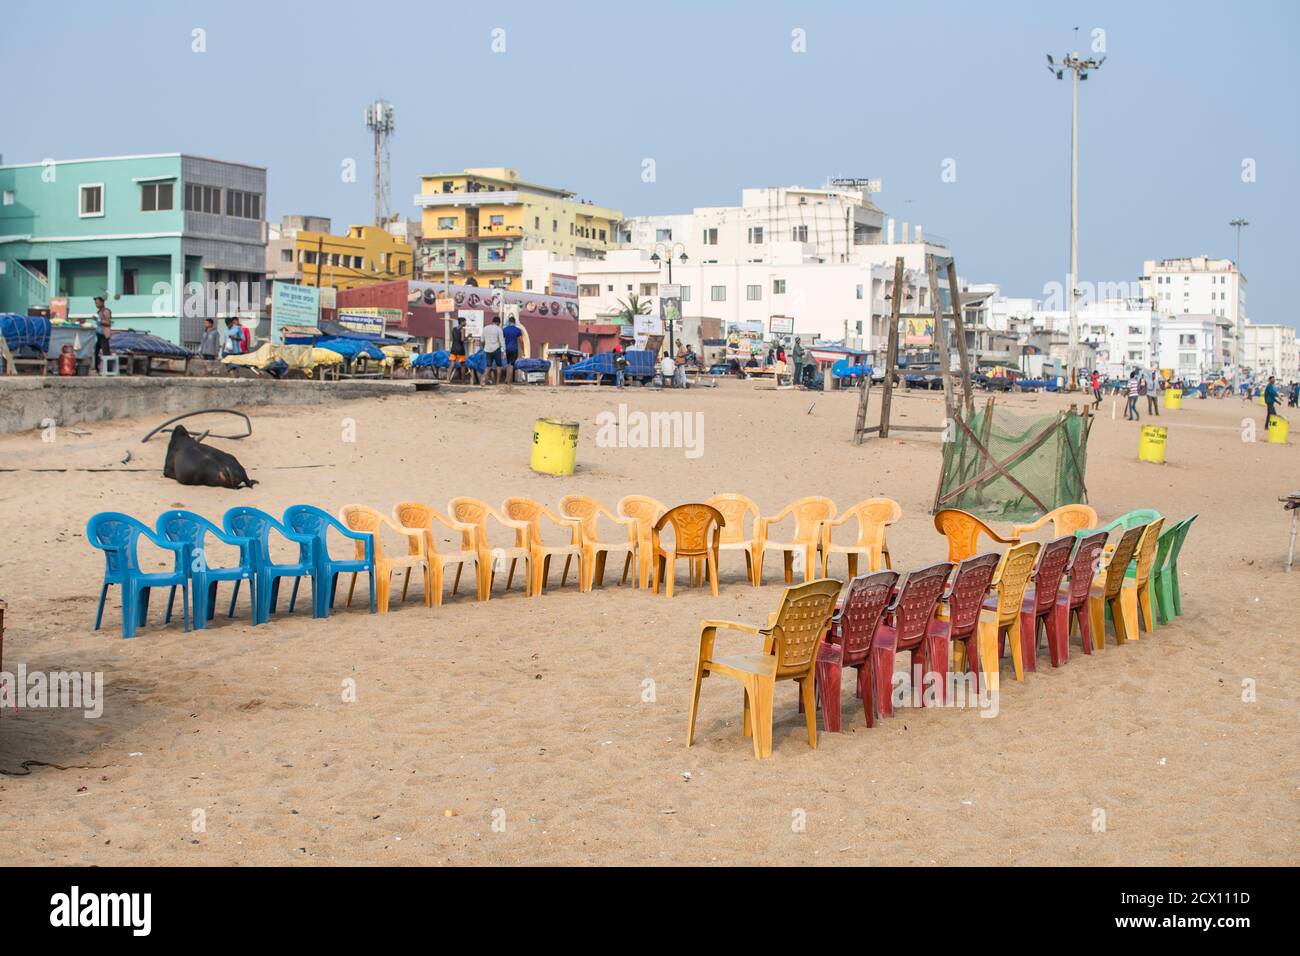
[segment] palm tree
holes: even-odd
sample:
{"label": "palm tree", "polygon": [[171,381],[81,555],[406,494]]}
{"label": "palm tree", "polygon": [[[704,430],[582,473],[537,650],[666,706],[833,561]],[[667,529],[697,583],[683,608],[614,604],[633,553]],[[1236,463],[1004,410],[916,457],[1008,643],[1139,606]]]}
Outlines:
{"label": "palm tree", "polygon": [[625,301],[616,301],[619,310],[617,314],[624,324],[629,325],[634,324],[634,316],[650,314],[651,310],[651,303],[635,294],[629,294]]}

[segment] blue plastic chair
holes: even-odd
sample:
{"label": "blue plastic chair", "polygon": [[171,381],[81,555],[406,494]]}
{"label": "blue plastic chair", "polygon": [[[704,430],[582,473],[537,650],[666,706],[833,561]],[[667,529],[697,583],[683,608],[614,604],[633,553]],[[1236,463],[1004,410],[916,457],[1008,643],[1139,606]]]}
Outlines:
{"label": "blue plastic chair", "polygon": [[[183,544],[186,550],[183,563],[192,593],[193,623],[195,629],[203,629],[214,616],[218,583],[225,581],[235,582],[227,617],[233,616],[241,582],[249,581],[252,607],[256,608],[256,582],[253,562],[254,544],[250,539],[231,536],[205,517],[186,510],[168,510],[158,517],[156,531],[169,541]],[[232,567],[213,567],[208,560],[205,543],[209,534],[221,542],[238,548],[240,553],[239,563]],[[170,619],[175,593],[174,585],[168,599],[167,619]]]}
{"label": "blue plastic chair", "polygon": [[[146,624],[150,592],[153,587],[183,587],[183,626],[188,632],[190,614],[188,593],[186,589],[185,545],[164,540],[146,525],[129,515],[113,512],[102,512],[91,517],[86,525],[87,540],[95,547],[104,550],[106,565],[95,622],[95,630],[100,629],[108,589],[112,584],[120,586],[122,599],[122,637],[134,638],[137,628]],[[137,551],[138,540],[142,535],[159,548],[174,552],[176,564],[172,572],[144,572],[140,569]]]}
{"label": "blue plastic chair", "polygon": [[[252,540],[252,564],[254,572],[254,624],[266,623],[276,608],[281,580],[287,577],[295,579],[287,612],[293,612],[300,583],[303,577],[311,577],[313,590],[313,613],[320,587],[314,555],[313,537],[292,531],[271,515],[257,508],[242,506],[227,510],[223,518],[223,525],[227,534]],[[270,554],[270,537],[273,532],[298,545],[298,561],[278,564],[272,561]]]}
{"label": "blue plastic chair", "polygon": [[[369,579],[370,613],[376,613],[374,542],[372,534],[351,530],[334,516],[320,508],[308,505],[294,505],[287,509],[284,516],[284,523],[296,533],[313,536],[318,580],[322,586],[313,590],[314,614],[318,617],[328,617],[333,607],[339,574],[347,573],[366,573]],[[328,545],[328,532],[332,527],[344,537],[364,543],[364,558],[338,559],[330,555]]]}

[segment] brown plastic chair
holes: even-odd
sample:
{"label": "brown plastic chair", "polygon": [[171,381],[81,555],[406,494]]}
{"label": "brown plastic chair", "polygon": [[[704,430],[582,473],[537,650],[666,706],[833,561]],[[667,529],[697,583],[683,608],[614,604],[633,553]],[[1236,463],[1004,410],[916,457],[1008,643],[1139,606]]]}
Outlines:
{"label": "brown plastic chair", "polygon": [[1122,594],[1127,568],[1137,550],[1147,525],[1142,524],[1126,530],[1110,553],[1104,571],[1093,579],[1089,602],[1090,626],[1095,649],[1100,650],[1105,646],[1105,609],[1109,607],[1117,645],[1125,643],[1128,638],[1126,621],[1122,603]]}
{"label": "brown plastic chair", "polygon": [[947,591],[943,596],[931,629],[945,629],[948,642],[951,649],[952,671],[956,674],[974,673],[975,692],[980,690],[979,628],[985,599],[993,582],[1002,558],[998,553],[990,552],[965,559],[957,567]]}
{"label": "brown plastic chair", "polygon": [[[637,525],[635,519],[616,515],[593,498],[580,495],[567,495],[560,500],[559,507],[562,516],[579,520],[581,532],[580,538],[583,551],[586,573],[585,590],[590,591],[594,583],[603,586],[606,561],[609,554],[625,554],[625,562],[620,584],[628,583],[629,570],[639,564]],[[621,526],[624,533],[624,541],[601,541],[599,534],[599,520],[602,516]],[[637,584],[635,570],[633,570],[633,584]]]}
{"label": "brown plastic chair", "polygon": [[1100,566],[1108,535],[1107,531],[1098,531],[1081,539],[1078,544],[1065,581],[1058,593],[1057,603],[1065,623],[1064,631],[1058,631],[1059,643],[1053,657],[1053,666],[1068,660],[1069,652],[1069,638],[1072,625],[1077,625],[1083,652],[1089,656],[1093,649],[1089,603],[1095,568]]}
{"label": "brown plastic chair", "polygon": [[1046,636],[1052,666],[1059,666],[1061,645],[1068,642],[1068,617],[1058,603],[1059,591],[1077,540],[1073,532],[1068,532],[1042,546],[1033,572],[1031,584],[1026,590],[1022,606],[1020,633],[1022,663],[1026,672],[1036,672],[1036,663],[1040,632]]}
{"label": "brown plastic chair", "polygon": [[[665,513],[652,527],[653,586],[655,593],[659,593],[661,583],[666,583],[666,595],[671,598],[673,594],[676,560],[684,558],[689,561],[691,587],[702,583],[703,576],[708,575],[712,596],[718,596],[717,568],[718,550],[724,518],[716,508],[700,502],[676,506]],[[662,542],[662,531],[669,524],[673,526],[674,542],[670,548]]]}
{"label": "brown plastic chair", "polygon": [[[393,521],[400,526],[423,529],[424,535],[424,549],[427,559],[434,607],[442,607],[444,574],[446,567],[454,565],[456,570],[454,587],[458,585],[465,563],[474,562],[477,599],[482,600],[485,583],[484,568],[479,559],[479,552],[472,547],[464,548],[467,534],[472,541],[474,526],[452,520],[426,504],[409,501],[398,503],[393,510]],[[461,534],[462,548],[452,551],[439,551],[434,536],[435,522],[450,530]],[[411,569],[407,567],[403,583],[402,598],[406,598]],[[408,538],[409,554],[416,554],[416,540]]]}
{"label": "brown plastic chair", "polygon": [[1097,528],[1098,518],[1096,511],[1086,504],[1067,504],[1048,512],[1036,521],[1028,524],[1016,524],[1012,526],[1012,537],[1018,541],[1023,536],[1037,531],[1050,522],[1053,526],[1053,537],[1058,538],[1073,534],[1077,531]]}
{"label": "brown plastic chair", "polygon": [[[789,584],[793,581],[794,557],[797,553],[803,566],[805,581],[811,581],[816,573],[817,553],[822,541],[822,523],[836,517],[836,506],[828,497],[810,496],[793,502],[773,517],[759,517],[757,526],[758,554],[755,581],[761,585],[765,555],[769,551],[777,551],[783,555],[785,583]],[[770,536],[771,526],[793,516],[795,523],[792,539],[788,541],[773,540]]]}
{"label": "brown plastic chair", "polygon": [[[848,509],[839,517],[823,522],[821,548],[823,577],[827,577],[830,555],[844,553],[847,557],[849,577],[857,576],[859,555],[866,558],[868,572],[893,567],[885,537],[887,526],[899,520],[902,510],[898,502],[888,498],[874,498],[862,501]],[[833,543],[832,530],[856,519],[858,526],[858,537],[852,544],[842,545]]]}
{"label": "brown plastic chair", "polygon": [[638,553],[639,557],[638,584],[643,589],[649,586],[652,566],[652,554],[651,531],[656,521],[668,510],[667,506],[649,496],[639,495],[627,495],[616,504],[616,512],[621,516],[633,518],[636,522],[638,537]]}
{"label": "brown plastic chair", "polygon": [[958,509],[942,509],[934,515],[934,527],[947,538],[949,547],[949,561],[955,562],[964,560],[975,555],[979,547],[978,538],[983,535],[1000,544],[1015,544],[1019,542],[1009,537],[1004,537],[976,516]]}
{"label": "brown plastic chair", "polygon": [[[372,537],[376,588],[376,613],[388,613],[392,572],[399,570],[408,570],[418,567],[425,581],[425,605],[429,606],[431,599],[430,580],[422,530],[399,525],[383,514],[366,505],[344,505],[339,514],[339,519],[349,530],[369,533]],[[384,553],[380,531],[385,526],[411,541],[407,555],[391,556]],[[351,604],[357,576],[354,571],[349,587],[347,606]],[[364,558],[365,542],[356,541],[357,559]]]}
{"label": "brown plastic chair", "polygon": [[[835,600],[841,588],[839,581],[817,580],[785,589],[780,606],[764,628],[726,620],[704,620],[702,624],[689,720],[687,746],[691,747],[696,726],[702,680],[713,673],[739,681],[744,688],[743,734],[752,738],[755,756],[762,760],[771,755],[774,693],[777,680],[795,680],[799,683],[809,746],[816,748],[815,660],[818,647],[834,613]],[[715,638],[720,629],[736,630],[764,638],[762,651],[714,657]]]}
{"label": "brown plastic chair", "polygon": [[862,701],[867,728],[874,726],[874,713],[872,687],[871,651],[873,639],[893,595],[893,589],[899,578],[898,572],[887,570],[855,577],[845,586],[843,602],[836,609],[825,639],[818,649],[816,665],[816,681],[825,729],[829,732],[841,732],[841,677],[843,668],[857,669],[856,694]]}
{"label": "brown plastic chair", "polygon": [[[508,518],[486,502],[470,497],[456,497],[449,500],[448,511],[455,521],[471,526],[475,530],[463,533],[462,550],[475,550],[478,555],[478,567],[483,576],[482,601],[490,600],[497,570],[504,570],[506,560],[510,561],[505,590],[510,590],[517,563],[522,560],[526,570],[525,582],[526,594],[531,594],[532,568],[532,553],[526,542],[522,546],[518,542],[520,533],[528,531],[529,523]],[[489,519],[510,531],[516,543],[508,547],[496,547],[491,544],[489,534]],[[456,592],[459,575],[453,586],[453,596]]]}
{"label": "brown plastic chair", "polygon": [[[531,571],[530,594],[540,597],[548,580],[550,563],[553,557],[563,556],[565,560],[560,586],[564,586],[571,563],[575,557],[578,561],[578,580],[580,592],[585,591],[584,583],[587,573],[581,541],[581,526],[579,521],[555,514],[544,504],[522,496],[511,496],[503,501],[502,510],[509,518],[527,523],[528,531],[517,531],[516,547],[528,546],[531,558]],[[542,536],[542,521],[543,517],[571,532],[571,542],[561,545],[547,545]]]}
{"label": "brown plastic chair", "polygon": [[[719,547],[719,552],[740,551],[745,556],[747,580],[756,586],[755,569],[757,562],[757,526],[761,513],[757,505],[752,499],[740,494],[719,494],[706,499],[705,503],[717,509],[724,518]],[[750,530],[747,537],[745,525],[746,518],[750,518]]]}

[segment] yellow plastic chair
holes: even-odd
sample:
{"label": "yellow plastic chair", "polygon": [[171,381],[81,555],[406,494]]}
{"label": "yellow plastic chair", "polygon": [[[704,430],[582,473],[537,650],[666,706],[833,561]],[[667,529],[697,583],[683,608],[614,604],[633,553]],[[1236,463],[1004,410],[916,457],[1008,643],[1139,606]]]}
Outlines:
{"label": "yellow plastic chair", "polygon": [[[719,551],[741,551],[745,556],[747,578],[751,584],[757,584],[755,573],[758,558],[757,549],[757,525],[762,513],[753,500],[741,494],[719,494],[706,499],[704,503],[714,508],[723,516],[725,523],[721,530]],[[745,527],[747,517],[750,523],[748,536]]]}
{"label": "yellow plastic chair", "polygon": [[[442,607],[444,574],[447,567],[454,565],[456,569],[452,594],[458,586],[464,565],[469,562],[474,562],[477,599],[482,601],[485,583],[485,568],[479,559],[479,553],[472,545],[474,526],[453,520],[424,503],[408,501],[398,503],[393,510],[393,521],[399,526],[421,529],[424,533],[424,552],[427,560],[434,607]],[[462,548],[455,550],[439,551],[434,536],[435,522],[450,530],[461,534]],[[411,569],[407,567],[403,583],[402,600],[406,598]],[[409,554],[415,554],[417,545],[415,540],[408,538]],[[471,542],[470,547],[464,547],[467,539]]]}
{"label": "yellow plastic chair", "polygon": [[[603,587],[606,560],[609,554],[625,554],[625,562],[620,584],[627,584],[630,568],[639,567],[639,556],[637,526],[635,519],[616,515],[593,498],[580,495],[569,495],[562,498],[559,503],[560,513],[565,517],[580,521],[580,537],[587,574],[584,589],[590,591],[595,583]],[[626,541],[601,541],[599,535],[599,520],[602,516],[622,527]],[[633,584],[636,585],[636,572],[633,570]]]}
{"label": "yellow plastic chair", "polygon": [[[474,550],[478,556],[477,566],[482,577],[481,600],[490,600],[497,571],[503,569],[505,560],[510,561],[505,590],[510,589],[518,562],[523,560],[526,570],[525,583],[526,593],[531,594],[532,566],[531,550],[526,544],[507,547],[495,547],[489,541],[489,519],[512,532],[517,542],[520,532],[527,534],[529,523],[508,518],[486,502],[470,497],[457,497],[450,500],[447,509],[454,521],[473,527],[473,532],[463,532],[462,550]],[[457,586],[454,582],[453,596]]]}
{"label": "yellow plastic chair", "polygon": [[[783,555],[785,583],[789,584],[793,581],[794,555],[799,553],[806,582],[812,581],[817,570],[817,552],[822,540],[822,523],[836,517],[836,506],[828,497],[810,496],[793,502],[773,517],[759,517],[757,526],[758,556],[755,581],[761,585],[765,555],[769,551],[779,552]],[[795,523],[793,538],[788,541],[774,540],[769,537],[772,526],[788,518],[793,516]]]}
{"label": "yellow plastic chair", "polygon": [[[849,579],[858,576],[858,556],[866,557],[868,564],[867,570],[873,572],[893,567],[886,540],[886,527],[901,518],[901,506],[894,500],[887,498],[872,498],[855,504],[838,517],[822,523],[821,562],[822,577],[828,577],[829,558],[833,554],[843,554],[847,556]],[[858,536],[852,544],[843,545],[833,543],[833,530],[855,520],[858,524]]]}
{"label": "yellow plastic chair", "polygon": [[[820,579],[786,589],[779,607],[764,628],[725,620],[704,620],[702,624],[689,720],[687,746],[692,746],[697,719],[702,679],[714,673],[739,681],[744,689],[742,733],[752,739],[756,758],[763,759],[771,755],[775,684],[779,680],[795,680],[799,685],[809,746],[816,748],[815,661],[818,647],[830,623],[841,586],[839,581]],[[763,645],[761,651],[714,657],[715,634],[721,629],[734,630],[762,637]]]}
{"label": "yellow plastic chair", "polygon": [[1124,619],[1126,637],[1133,640],[1139,640],[1139,610],[1142,624],[1149,635],[1154,628],[1154,620],[1150,579],[1159,536],[1164,524],[1164,518],[1158,518],[1147,525],[1136,548],[1136,577],[1125,577],[1120,592],[1120,603]]}
{"label": "yellow plastic chair", "polygon": [[[376,613],[388,613],[391,584],[391,576],[394,571],[419,568],[424,579],[425,591],[425,607],[430,606],[431,594],[429,567],[425,549],[424,533],[422,529],[403,526],[367,505],[344,505],[338,517],[350,530],[372,534],[376,587]],[[407,555],[389,556],[384,553],[380,532],[384,526],[411,541]],[[347,605],[351,605],[357,575],[354,571],[349,587]],[[357,559],[364,558],[364,542],[357,541]]]}
{"label": "yellow plastic chair", "polygon": [[[666,594],[670,599],[673,595],[676,561],[687,558],[692,588],[701,583],[704,576],[708,575],[712,596],[718,596],[717,570],[718,552],[723,516],[713,507],[700,503],[688,503],[671,508],[657,521],[652,530],[653,586],[655,593],[659,593],[661,584],[666,584]],[[662,540],[663,529],[671,523],[675,540],[670,548]]]}
{"label": "yellow plastic chair", "polygon": [[[981,611],[977,629],[976,646],[978,665],[986,687],[992,692],[998,690],[1000,665],[999,642],[1004,637],[1010,649],[1016,682],[1024,682],[1024,664],[1020,639],[1020,628],[1022,604],[1042,544],[1035,541],[1012,546],[1002,557],[991,585],[993,596]],[[966,667],[964,643],[956,642],[953,646],[953,672],[964,674]]]}
{"label": "yellow plastic chair", "polygon": [[947,538],[949,547],[949,561],[955,563],[974,556],[978,552],[979,538],[982,534],[998,544],[1017,544],[1016,540],[1001,535],[976,516],[959,509],[942,509],[934,515],[934,527]]}
{"label": "yellow plastic chair", "polygon": [[[1126,620],[1123,605],[1122,594],[1127,569],[1146,529],[1146,525],[1138,525],[1125,531],[1114,548],[1107,556],[1107,563],[1102,573],[1094,576],[1089,602],[1090,628],[1095,649],[1100,650],[1105,646],[1105,611],[1109,607],[1117,645],[1127,642],[1130,621]],[[1132,628],[1136,632],[1137,623],[1135,614],[1131,622]]]}
{"label": "yellow plastic chair", "polygon": [[[581,543],[581,526],[579,521],[556,514],[544,504],[522,496],[512,496],[503,501],[502,510],[510,519],[527,523],[527,530],[517,530],[516,547],[528,546],[530,554],[531,575],[530,590],[531,596],[541,596],[548,579],[552,557],[564,556],[565,560],[560,586],[564,587],[573,558],[578,560],[578,581],[580,592],[586,591],[584,584],[588,573]],[[545,543],[542,534],[542,518],[548,519],[556,525],[570,531],[571,539],[568,544],[552,545]]]}
{"label": "yellow plastic chair", "polygon": [[628,495],[619,500],[616,506],[616,512],[621,516],[635,519],[638,537],[639,575],[639,587],[646,588],[650,585],[652,566],[652,550],[651,533],[654,525],[668,509],[666,505],[651,497],[642,495]]}
{"label": "yellow plastic chair", "polygon": [[1095,529],[1098,525],[1098,516],[1094,509],[1084,504],[1067,504],[1048,512],[1036,521],[1028,524],[1013,524],[1011,537],[1018,541],[1025,535],[1039,530],[1049,523],[1053,525],[1052,538],[1059,538],[1081,530]]}

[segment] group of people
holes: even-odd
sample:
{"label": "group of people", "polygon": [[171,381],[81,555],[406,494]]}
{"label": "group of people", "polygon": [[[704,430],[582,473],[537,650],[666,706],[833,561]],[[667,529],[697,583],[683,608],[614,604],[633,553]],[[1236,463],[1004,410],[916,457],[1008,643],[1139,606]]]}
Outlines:
{"label": "group of people", "polygon": [[214,361],[224,356],[245,354],[251,351],[251,332],[234,316],[225,318],[225,332],[218,331],[213,318],[204,318],[204,330],[200,342],[199,353],[201,358],[210,361]]}
{"label": "group of people", "polygon": [[468,364],[469,347],[472,337],[468,330],[466,317],[459,317],[452,328],[449,352],[450,364],[447,382],[469,381],[482,386],[487,384],[489,376],[494,385],[503,381],[510,385],[514,382],[519,353],[519,344],[524,332],[512,315],[503,326],[501,318],[497,314],[483,329],[480,343],[484,353],[486,365],[482,376]]}
{"label": "group of people", "polygon": [[[686,372],[687,367],[699,367],[699,359],[692,346],[688,346],[678,343],[675,355],[666,350],[660,362],[660,376],[662,380],[663,387],[687,388]],[[616,382],[621,385],[622,377],[620,372],[616,377]]]}

